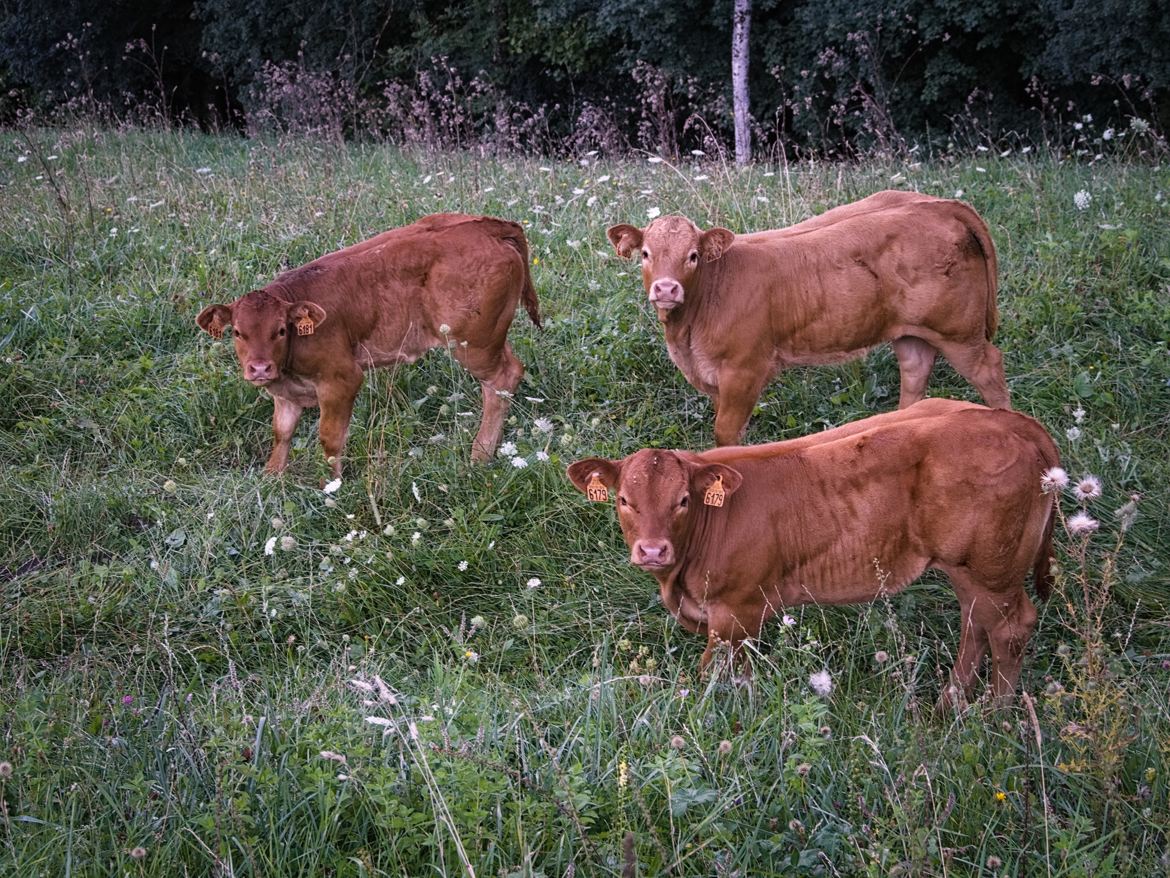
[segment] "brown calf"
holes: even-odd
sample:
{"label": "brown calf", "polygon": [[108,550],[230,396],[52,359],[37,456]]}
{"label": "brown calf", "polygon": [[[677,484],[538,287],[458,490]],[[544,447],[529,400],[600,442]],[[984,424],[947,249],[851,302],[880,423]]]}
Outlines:
{"label": "brown calf", "polygon": [[536,294],[530,278],[527,241],[519,224],[492,218],[439,213],[322,257],[278,276],[275,281],[230,303],[207,306],[197,317],[197,325],[218,339],[231,324],[236,353],[246,380],[269,391],[274,400],[273,449],[265,470],[275,474],[286,468],[293,432],[305,407],[321,406],[320,441],[335,477],[341,474],[341,459],[355,399],[367,369],[413,362],[432,347],[448,346],[454,357],[482,383],[483,413],[471,458],[484,461],[493,455],[501,437],[509,399],[525,371],[505,339],[518,304],[522,301],[533,323],[540,326]]}
{"label": "brown calf", "polygon": [[711,398],[716,410],[715,439],[718,446],[741,442],[750,413],[765,385],[784,367],[839,362],[860,356],[879,343],[891,341],[901,370],[900,408],[922,399],[937,352],[941,352],[993,407],[1011,408],[1000,351],[990,342],[997,325],[997,260],[985,222],[966,204],[908,192],[888,190],[787,228],[740,236],[720,227],[702,231],[684,216],[661,216],[643,230],[627,224],[613,225],[606,234],[620,257],[640,256],[645,290],[663,325],[669,355],[690,383]]}
{"label": "brown calf", "polygon": [[1040,598],[1050,589],[1049,552],[1055,498],[1041,492],[1041,474],[1058,464],[1058,450],[1041,425],[1022,414],[935,398],[808,437],[758,446],[721,448],[702,453],[645,449],[619,461],[592,458],[572,463],[567,472],[575,486],[596,501],[616,493],[618,517],[632,562],[656,578],[664,605],[686,629],[709,637],[701,665],[705,669],[718,642],[731,643],[733,657],[743,640],[757,637],[765,620],[793,605],[859,603],[899,592],[930,567],[945,571],[960,602],[962,631],[958,657],[943,702],[970,696],[978,667],[989,649],[992,661],[991,692],[999,699],[1015,692],[1024,648],[1038,617],[1022,586],[1030,570]]}

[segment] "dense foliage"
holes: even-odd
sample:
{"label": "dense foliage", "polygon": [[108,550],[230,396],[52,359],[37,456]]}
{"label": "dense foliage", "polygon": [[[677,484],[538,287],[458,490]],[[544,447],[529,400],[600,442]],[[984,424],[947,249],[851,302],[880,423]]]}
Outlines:
{"label": "dense foliage", "polygon": [[[324,130],[331,133],[546,152],[646,149],[665,155],[726,144],[730,127],[730,0],[536,0],[477,0],[456,4],[426,0],[241,0],[203,0],[161,5],[134,0],[108,2],[11,0],[0,14],[0,82],[7,86],[3,107],[9,118],[23,106],[101,108],[122,115],[154,111],[211,126]],[[808,150],[829,154],[945,142],[954,137],[981,142],[1005,138],[1008,132],[1051,139],[1062,118],[1088,115],[1119,129],[1133,116],[1161,126],[1170,108],[1170,20],[1158,2],[1055,0],[825,0],[759,0],[754,4],[750,75],[758,152]]]}
{"label": "dense foliage", "polygon": [[[660,161],[487,159],[391,146],[78,128],[13,132],[0,139],[0,178],[6,194],[0,253],[0,874],[26,876],[618,876],[629,831],[640,876],[1147,876],[1165,874],[1170,826],[1170,638],[1166,628],[1170,549],[1170,351],[1169,170],[1156,162],[1063,161],[1046,150],[921,163],[913,156],[844,167],[807,162],[728,169],[712,158]],[[1026,654],[1018,704],[938,716],[932,711],[958,642],[958,605],[941,576],[870,606],[795,609],[765,629],[750,689],[695,677],[704,642],[669,619],[647,574],[629,566],[612,508],[587,503],[563,476],[570,460],[653,445],[702,448],[712,441],[712,408],[671,365],[633,265],[614,256],[603,235],[607,224],[677,211],[739,231],[782,226],[891,185],[969,200],[987,220],[1000,253],[1000,344],[1015,405],[1050,429],[1072,476],[1099,475],[1104,493],[1081,503],[1101,529],[1079,537],[1058,526],[1058,579]],[[285,477],[262,476],[273,403],[242,380],[230,344],[195,329],[197,311],[268,281],[276,272],[430,211],[485,211],[525,223],[546,328],[516,319],[510,338],[529,371],[513,404],[506,452],[485,466],[468,462],[479,388],[444,351],[370,378],[359,396],[341,489],[325,494],[312,414],[302,423]],[[894,357],[882,348],[863,361],[788,372],[762,395],[748,441],[793,437],[892,408],[899,384]],[[931,394],[973,399],[974,390],[942,363],[931,381]],[[833,683],[826,696],[808,685],[823,670]]]}

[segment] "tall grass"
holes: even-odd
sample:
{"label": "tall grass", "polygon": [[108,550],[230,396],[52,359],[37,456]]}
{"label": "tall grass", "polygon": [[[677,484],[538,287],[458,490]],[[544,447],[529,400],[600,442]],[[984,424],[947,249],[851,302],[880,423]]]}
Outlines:
{"label": "tall grass", "polygon": [[[1152,875],[1167,870],[1170,645],[1166,631],[1170,377],[1170,241],[1165,234],[1170,176],[1161,164],[1071,163],[1046,155],[979,156],[946,162],[727,168],[716,162],[539,162],[296,141],[268,141],[75,128],[1,137],[0,367],[0,873],[59,875],[619,875],[624,834],[632,831],[639,875]],[[612,511],[583,504],[562,473],[577,456],[711,444],[712,410],[670,364],[634,267],[611,254],[603,229],[659,209],[742,231],[781,226],[890,185],[967,199],[986,217],[1001,252],[1001,333],[1014,402],[1055,434],[1070,474],[1099,474],[1106,494],[1088,505],[1101,531],[1060,540],[1060,577],[1028,654],[1017,708],[937,718],[931,710],[958,640],[956,604],[942,578],[929,578],[894,600],[863,608],[809,609],[765,632],[750,690],[695,678],[702,643],[668,619],[648,578],[627,566]],[[440,209],[492,213],[525,223],[546,330],[516,320],[511,340],[528,370],[504,436],[516,450],[481,468],[467,460],[480,405],[476,383],[441,351],[408,368],[371,375],[355,413],[344,485],[332,496],[318,490],[326,469],[307,418],[285,478],[263,478],[271,403],[239,379],[231,347],[197,332],[192,317],[326,251]],[[796,436],[893,407],[898,378],[892,355],[882,350],[855,364],[789,372],[766,390],[749,430],[749,442]],[[931,393],[973,399],[967,383],[940,364]],[[1141,493],[1136,522],[1123,533],[1112,511]],[[809,690],[808,675],[827,667],[835,687],[824,699]]]}

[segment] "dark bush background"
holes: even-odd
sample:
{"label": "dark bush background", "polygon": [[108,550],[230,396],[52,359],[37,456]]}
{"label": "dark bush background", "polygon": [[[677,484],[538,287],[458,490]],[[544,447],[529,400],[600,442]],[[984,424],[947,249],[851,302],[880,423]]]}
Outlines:
{"label": "dark bush background", "polygon": [[[456,4],[411,0],[207,0],[161,4],[144,0],[7,0],[0,15],[0,110],[8,123],[24,112],[97,111],[128,120],[149,116],[211,128],[318,130],[334,134],[558,152],[639,148],[667,153],[728,142],[730,127],[730,0],[474,0]],[[831,155],[965,139],[986,142],[1016,135],[1050,141],[1088,114],[1099,131],[1137,116],[1160,130],[1170,108],[1170,7],[1154,0],[758,0],[753,5],[750,71],[757,154],[804,151]]]}

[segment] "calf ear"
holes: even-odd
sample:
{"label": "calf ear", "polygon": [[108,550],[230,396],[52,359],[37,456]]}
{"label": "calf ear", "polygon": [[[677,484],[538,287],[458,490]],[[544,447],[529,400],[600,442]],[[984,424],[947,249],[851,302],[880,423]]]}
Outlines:
{"label": "calf ear", "polygon": [[697,468],[692,477],[692,486],[699,493],[703,495],[705,505],[720,507],[724,504],[726,498],[731,496],[742,484],[743,477],[737,470],[722,464],[708,464]]}
{"label": "calf ear", "polygon": [[607,236],[619,256],[623,258],[629,258],[642,247],[643,235],[642,230],[629,224],[620,224],[610,227],[607,231]]}
{"label": "calf ear", "polygon": [[298,335],[312,335],[315,331],[326,319],[326,312],[314,302],[306,301],[296,303],[289,307],[287,314],[289,322],[294,325]]}
{"label": "calf ear", "polygon": [[204,308],[197,317],[196,322],[199,327],[215,338],[222,338],[225,328],[233,322],[230,308],[221,304],[216,304]]}
{"label": "calf ear", "polygon": [[702,233],[700,239],[700,249],[704,262],[709,262],[719,259],[730,246],[735,237],[734,233],[727,229],[719,227],[715,227]]}
{"label": "calf ear", "polygon": [[621,462],[597,458],[587,458],[571,464],[567,470],[568,477],[577,488],[591,500],[602,502],[608,499],[608,489],[616,488],[620,475]]}

